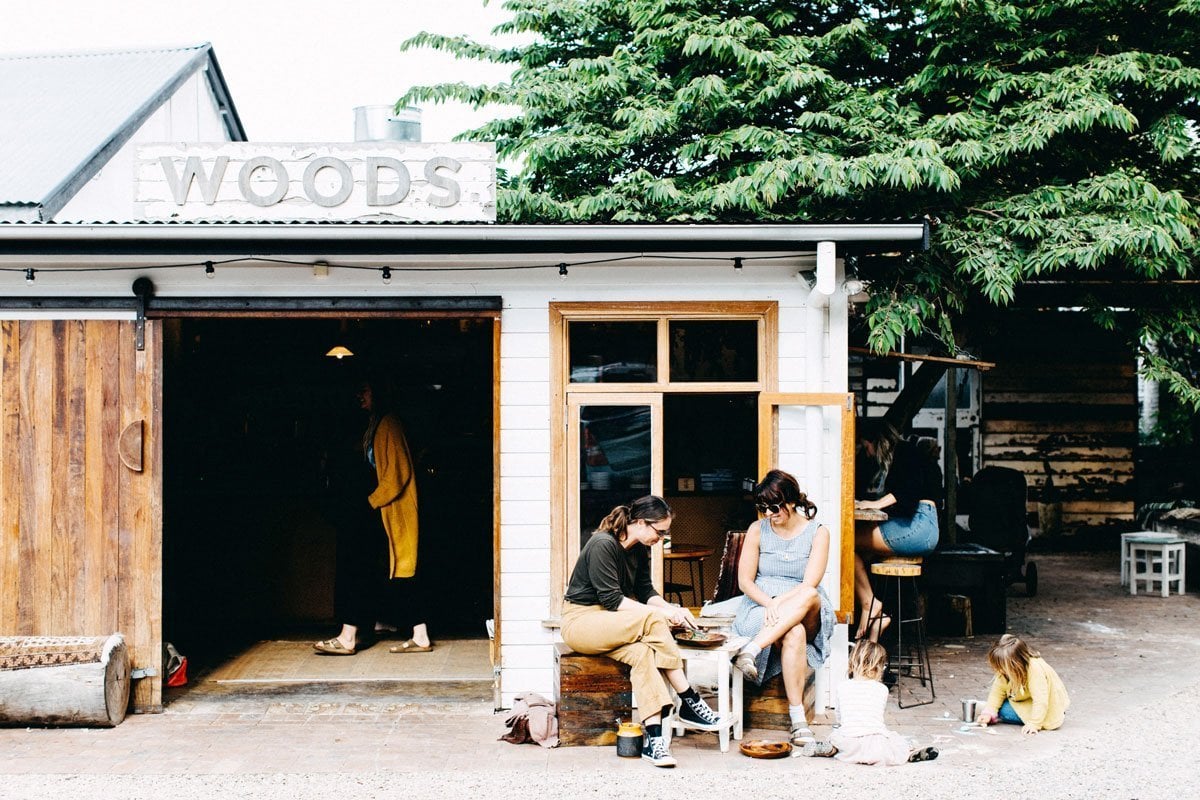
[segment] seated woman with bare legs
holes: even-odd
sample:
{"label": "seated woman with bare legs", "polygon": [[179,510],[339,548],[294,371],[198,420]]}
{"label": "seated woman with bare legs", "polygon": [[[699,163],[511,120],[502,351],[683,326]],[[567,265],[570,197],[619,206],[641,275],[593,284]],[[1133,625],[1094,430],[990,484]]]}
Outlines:
{"label": "seated woman with bare legs", "polygon": [[883,487],[883,496],[873,500],[855,500],[856,509],[878,509],[888,512],[887,521],[858,523],[855,533],[855,592],[860,611],[856,637],[876,641],[892,620],[883,612],[882,603],[874,595],[870,580],[869,563],[892,556],[918,556],[928,554],[936,548],[939,540],[938,511],[935,501],[928,497],[934,492],[926,483],[928,472],[922,468],[921,456],[914,444],[904,440],[897,441],[898,435],[890,425],[872,426],[870,419],[862,425],[859,441],[859,457],[873,460],[886,475]]}
{"label": "seated woman with bare legs", "polygon": [[772,469],[755,489],[755,503],[761,518],[749,526],[743,543],[738,568],[739,585],[745,595],[734,620],[734,633],[752,638],[735,657],[735,666],[757,684],[782,672],[789,708],[792,741],[798,744],[814,741],[803,703],[808,668],[822,666],[829,651],[829,639],[834,627],[833,606],[820,584],[827,566],[830,542],[829,530],[813,520],[817,510],[791,474]]}

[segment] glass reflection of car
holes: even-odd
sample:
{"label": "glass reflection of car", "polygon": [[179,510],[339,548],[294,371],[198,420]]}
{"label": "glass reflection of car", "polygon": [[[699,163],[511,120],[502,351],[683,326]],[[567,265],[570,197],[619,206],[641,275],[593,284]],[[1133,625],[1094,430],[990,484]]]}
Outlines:
{"label": "glass reflection of car", "polygon": [[634,362],[617,362],[601,366],[600,380],[604,382],[649,382],[655,379],[655,371],[652,365]]}
{"label": "glass reflection of car", "polygon": [[655,378],[655,367],[649,364],[634,362],[616,362],[598,366],[572,366],[570,372],[570,379],[572,383],[625,382],[653,382]]}
{"label": "glass reflection of car", "polygon": [[603,464],[592,463],[590,459],[586,465],[589,477],[596,472],[607,472],[629,479],[648,475],[650,462],[651,414],[649,407],[644,406],[599,408],[595,407],[589,410],[605,414],[589,420],[580,420],[598,451],[595,455],[597,461],[602,456]]}

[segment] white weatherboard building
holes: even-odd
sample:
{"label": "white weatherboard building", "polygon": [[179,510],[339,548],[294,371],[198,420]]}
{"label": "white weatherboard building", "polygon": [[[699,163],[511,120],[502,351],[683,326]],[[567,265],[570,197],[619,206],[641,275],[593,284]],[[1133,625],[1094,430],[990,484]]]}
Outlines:
{"label": "white weatherboard building", "polygon": [[[797,475],[835,539],[824,584],[844,616],[850,612],[852,401],[847,394],[845,255],[924,248],[924,223],[751,225],[496,225],[494,168],[488,145],[297,143],[246,143],[208,50],[179,88],[207,86],[186,102],[171,92],[109,141],[107,158],[82,155],[69,179],[81,203],[70,224],[59,219],[75,202],[36,187],[20,197],[0,187],[0,313],[0,572],[23,590],[0,606],[0,633],[68,634],[120,629],[130,641],[135,666],[158,666],[162,640],[251,617],[285,627],[336,620],[336,519],[321,494],[339,476],[326,470],[336,441],[353,427],[341,403],[355,357],[394,378],[413,449],[419,451],[424,577],[436,613],[430,628],[479,635],[484,618],[495,620],[497,699],[506,707],[520,691],[553,692],[553,642],[565,584],[582,540],[611,507],[649,492],[664,495],[675,510],[674,541],[711,547],[702,587],[656,558],[657,577],[684,585],[680,599],[694,605],[710,594],[725,531],[754,519],[744,483],[776,465]],[[140,681],[134,704],[152,710],[162,704],[159,681]],[[196,143],[174,134],[177,113],[196,117]],[[334,344],[348,344],[354,358],[325,358]],[[83,207],[85,191],[105,202]]]}

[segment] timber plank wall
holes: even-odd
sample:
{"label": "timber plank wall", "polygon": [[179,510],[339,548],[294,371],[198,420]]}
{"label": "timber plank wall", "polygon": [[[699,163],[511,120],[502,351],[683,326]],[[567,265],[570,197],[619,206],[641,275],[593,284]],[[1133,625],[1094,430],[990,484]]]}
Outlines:
{"label": "timber plank wall", "polygon": [[998,365],[982,377],[982,451],[984,465],[1009,467],[1024,472],[1029,488],[1028,511],[1036,516],[1038,502],[1043,500],[1048,464],[1063,511],[1063,525],[1067,528],[1133,519],[1135,507],[1134,453],[1137,442],[1137,388],[1135,355],[1114,335],[1101,330],[1082,314],[1067,312],[1014,312],[997,316],[997,329],[987,343],[986,358]]}
{"label": "timber plank wall", "polygon": [[[0,320],[0,587],[0,635],[124,635],[134,667],[159,667],[161,656],[161,328],[147,322],[145,351],[134,349],[134,323],[108,320]],[[134,710],[154,710],[161,706],[161,680],[155,677],[134,683]]]}

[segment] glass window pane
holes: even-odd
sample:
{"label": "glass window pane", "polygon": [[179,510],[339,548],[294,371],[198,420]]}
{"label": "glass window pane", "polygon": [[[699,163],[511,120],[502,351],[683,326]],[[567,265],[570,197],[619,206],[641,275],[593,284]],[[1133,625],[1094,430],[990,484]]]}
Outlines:
{"label": "glass window pane", "polygon": [[646,405],[632,406],[593,406],[580,407],[580,501],[579,505],[580,547],[585,543],[602,519],[615,507],[649,493],[651,474],[651,407]]}
{"label": "glass window pane", "polygon": [[758,380],[758,324],[754,320],[734,321],[678,320],[669,322],[670,352],[670,381],[677,382],[720,381],[751,382]]}
{"label": "glass window pane", "polygon": [[643,383],[656,381],[657,323],[653,321],[632,322],[568,322],[570,378],[571,383]]}

